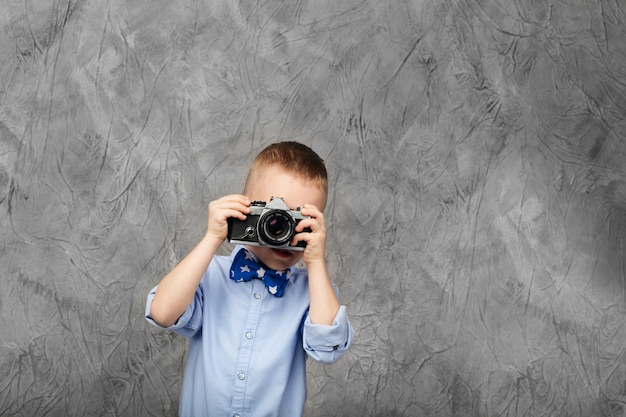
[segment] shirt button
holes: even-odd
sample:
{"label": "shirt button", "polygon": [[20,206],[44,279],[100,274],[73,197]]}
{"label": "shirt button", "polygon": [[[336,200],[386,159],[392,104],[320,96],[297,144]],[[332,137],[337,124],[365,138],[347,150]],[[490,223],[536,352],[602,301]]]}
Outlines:
{"label": "shirt button", "polygon": [[238,414],[234,414],[233,417],[240,417],[240,415]]}
{"label": "shirt button", "polygon": [[245,336],[248,339],[252,339],[253,337],[253,333],[251,332],[247,332]]}
{"label": "shirt button", "polygon": [[242,372],[238,374],[238,379],[240,380],[244,380],[246,377],[245,373]]}
{"label": "shirt button", "polygon": [[254,293],[254,297],[255,299],[259,299],[261,298],[261,294],[257,292],[258,293]]}

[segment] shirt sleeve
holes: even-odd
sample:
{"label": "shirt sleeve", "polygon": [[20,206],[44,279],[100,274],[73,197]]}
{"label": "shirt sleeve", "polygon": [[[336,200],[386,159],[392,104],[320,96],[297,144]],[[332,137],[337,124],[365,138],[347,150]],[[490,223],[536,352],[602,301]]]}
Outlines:
{"label": "shirt sleeve", "polygon": [[193,337],[201,327],[202,319],[202,286],[199,286],[195,294],[193,301],[173,325],[166,327],[160,325],[150,316],[151,306],[158,286],[152,289],[148,295],[146,305],[145,317],[149,323],[160,329],[172,331],[182,336],[189,338]]}
{"label": "shirt sleeve", "polygon": [[303,333],[303,346],[309,357],[321,363],[328,364],[334,363],[342,357],[349,347],[354,336],[354,331],[348,318],[345,305],[341,305],[339,310],[333,321],[332,325],[317,325],[312,323],[308,314],[304,322]]}

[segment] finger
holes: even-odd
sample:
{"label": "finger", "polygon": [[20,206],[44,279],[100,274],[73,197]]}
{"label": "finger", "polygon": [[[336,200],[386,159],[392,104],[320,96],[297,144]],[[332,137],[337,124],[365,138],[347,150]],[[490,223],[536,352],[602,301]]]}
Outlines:
{"label": "finger", "polygon": [[246,219],[247,215],[250,211],[249,207],[238,203],[225,203],[221,204],[210,206],[209,213],[209,217],[214,217],[223,221],[230,217],[236,218],[242,220],[242,221]]}
{"label": "finger", "polygon": [[214,201],[210,205],[217,209],[233,209],[238,210],[244,213],[249,213],[250,210],[249,205],[249,200],[237,198],[232,199],[222,199]]}
{"label": "finger", "polygon": [[227,202],[243,204],[244,205],[249,206],[251,202],[249,198],[243,195],[237,194],[232,194],[223,197],[216,201],[227,203]]}
{"label": "finger", "polygon": [[247,205],[239,203],[233,203],[223,207],[225,209],[236,210],[240,212],[240,213],[247,214],[250,212],[250,209]]}
{"label": "finger", "polygon": [[311,239],[311,233],[305,232],[303,233],[298,233],[294,235],[291,242],[290,243],[291,246],[295,246],[300,242],[302,241],[307,243],[307,245],[308,245]]}
{"label": "finger", "polygon": [[316,206],[309,204],[304,204],[301,208],[301,213],[308,216],[313,217],[317,217],[322,216],[322,214]]}
{"label": "finger", "polygon": [[[235,209],[226,209],[223,214],[225,219],[230,218],[236,218],[243,221],[246,220],[247,217],[244,211]],[[243,209],[247,209],[247,206],[246,208]]]}
{"label": "finger", "polygon": [[310,229],[310,232],[305,232],[308,233],[313,233],[319,230],[320,230],[320,224],[316,219],[312,218],[307,218],[309,219],[304,219],[299,222],[295,229],[298,233],[304,232],[305,229]]}

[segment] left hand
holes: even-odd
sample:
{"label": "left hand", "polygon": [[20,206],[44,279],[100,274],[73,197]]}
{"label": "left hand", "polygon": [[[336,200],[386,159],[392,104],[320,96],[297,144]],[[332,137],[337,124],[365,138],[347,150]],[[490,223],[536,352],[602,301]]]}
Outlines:
{"label": "left hand", "polygon": [[[301,215],[310,217],[300,221],[296,227],[296,232],[290,245],[294,245],[299,241],[306,241],[306,246],[303,256],[303,259],[307,266],[316,262],[325,262],[326,230],[324,217],[321,211],[312,204],[306,204],[301,207]],[[311,229],[311,231],[304,232],[305,227]]]}

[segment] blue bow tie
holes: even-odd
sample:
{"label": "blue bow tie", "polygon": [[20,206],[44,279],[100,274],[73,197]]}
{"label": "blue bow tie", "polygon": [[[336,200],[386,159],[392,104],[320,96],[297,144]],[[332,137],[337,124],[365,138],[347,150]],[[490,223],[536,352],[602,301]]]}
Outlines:
{"label": "blue bow tie", "polygon": [[291,275],[291,270],[278,271],[270,269],[259,263],[254,255],[243,247],[236,255],[231,266],[230,278],[236,282],[249,281],[252,279],[262,279],[266,287],[270,293],[278,297],[282,297]]}

